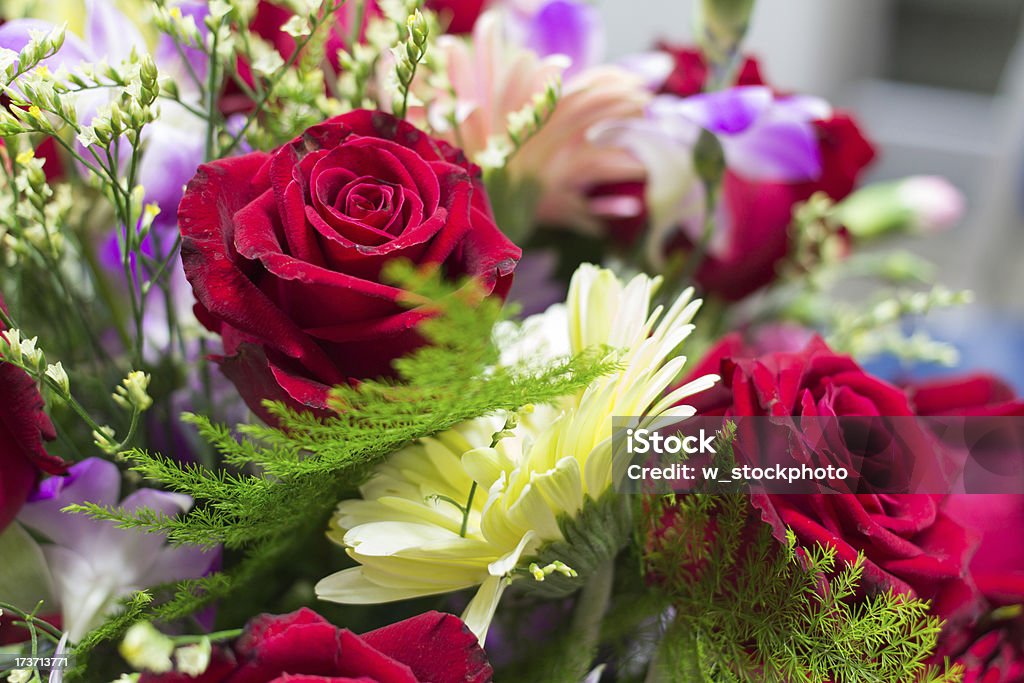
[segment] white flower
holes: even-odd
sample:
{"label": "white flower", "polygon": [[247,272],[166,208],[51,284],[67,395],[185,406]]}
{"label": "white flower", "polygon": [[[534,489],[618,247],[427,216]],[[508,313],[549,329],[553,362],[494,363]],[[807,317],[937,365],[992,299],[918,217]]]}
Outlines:
{"label": "white flower", "polygon": [[56,362],[58,363],[48,365],[45,371],[46,376],[53,380],[66,393],[70,391],[70,382],[67,373],[63,367],[61,362]]}
{"label": "white flower", "polygon": [[132,626],[127,632],[119,648],[119,652],[132,667],[141,670],[146,670],[156,673],[165,673],[172,669],[171,655],[174,650],[174,642],[159,631],[148,622],[140,622]]}
{"label": "white flower", "polygon": [[691,300],[692,290],[685,291],[668,310],[648,308],[659,281],[640,274],[624,285],[612,272],[584,264],[573,277],[567,304],[543,315],[538,327],[551,337],[550,323],[562,316],[562,344],[575,353],[594,346],[611,346],[623,369],[599,379],[556,407],[537,410],[523,419],[505,439],[496,437],[506,423],[506,416],[482,417],[403,449],[378,468],[374,477],[360,490],[364,499],[341,502],[329,533],[361,565],[323,579],[316,588],[319,598],[345,603],[379,603],[480,586],[462,619],[482,640],[505,587],[513,579],[535,575],[521,561],[549,542],[564,540],[558,521],[561,516],[575,517],[588,501],[597,501],[611,486],[612,416],[686,417],[695,413],[693,407],[677,404],[686,397],[710,387],[718,378],[708,375],[666,394],[679,375],[686,359],[672,355],[694,328],[689,324],[701,302]]}
{"label": "white flower", "polygon": [[210,663],[212,651],[212,646],[209,638],[203,638],[200,642],[176,649],[174,656],[177,670],[192,677],[197,677],[205,673]]}

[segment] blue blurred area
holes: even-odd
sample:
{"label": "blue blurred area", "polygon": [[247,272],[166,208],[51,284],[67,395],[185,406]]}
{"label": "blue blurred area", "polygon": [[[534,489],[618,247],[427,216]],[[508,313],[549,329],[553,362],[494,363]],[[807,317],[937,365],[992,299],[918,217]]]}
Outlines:
{"label": "blue blurred area", "polygon": [[864,363],[865,368],[878,376],[895,381],[917,380],[977,372],[986,372],[1000,377],[1012,385],[1019,394],[1024,394],[1024,320],[1007,318],[976,304],[960,310],[932,315],[920,327],[937,339],[951,343],[957,347],[961,355],[960,364],[953,368],[930,364],[907,365],[893,356],[883,356]]}

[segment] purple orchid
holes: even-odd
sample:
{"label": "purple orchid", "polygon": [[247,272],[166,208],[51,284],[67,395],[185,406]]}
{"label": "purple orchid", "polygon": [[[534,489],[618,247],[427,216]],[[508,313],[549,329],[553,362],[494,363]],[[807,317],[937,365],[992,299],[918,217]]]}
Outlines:
{"label": "purple orchid", "polygon": [[133,529],[120,529],[113,523],[61,511],[69,505],[88,502],[130,511],[146,508],[171,517],[188,510],[193,502],[186,496],[142,487],[120,502],[121,476],[115,464],[93,457],[73,466],[66,477],[47,478],[19,514],[17,522],[48,540],[41,547],[53,584],[54,595],[62,610],[64,628],[75,642],[117,607],[119,600],[136,591],[172,581],[201,577],[212,569],[221,553],[187,546],[169,546],[163,536]]}
{"label": "purple orchid", "polygon": [[754,181],[799,182],[814,179],[821,174],[821,160],[813,121],[830,117],[832,108],[820,98],[801,96],[776,97],[769,88],[762,86],[742,86],[683,98],[667,95],[655,98],[649,107],[649,115],[657,119],[695,124],[717,136],[724,150],[727,166],[737,174]]}
{"label": "purple orchid", "polygon": [[[752,181],[799,182],[817,179],[821,172],[821,159],[813,121],[831,116],[831,107],[822,99],[800,96],[776,96],[769,88],[761,86],[741,86],[685,98],[669,95],[656,96],[648,106],[644,118],[618,121],[594,130],[592,136],[596,142],[629,150],[647,169],[645,198],[651,219],[647,250],[649,260],[657,265],[663,259],[662,244],[672,232],[681,229],[695,242],[701,240],[707,209],[705,188],[694,167],[693,152],[702,129],[712,132],[721,144],[728,170]],[[710,254],[718,253],[728,245],[728,220],[719,215],[708,247]]]}
{"label": "purple orchid", "polygon": [[599,10],[589,3],[578,0],[548,0],[528,9],[518,8],[513,3],[509,25],[514,39],[540,56],[562,55],[569,59],[570,63],[563,76],[567,79],[600,62],[606,45]]}

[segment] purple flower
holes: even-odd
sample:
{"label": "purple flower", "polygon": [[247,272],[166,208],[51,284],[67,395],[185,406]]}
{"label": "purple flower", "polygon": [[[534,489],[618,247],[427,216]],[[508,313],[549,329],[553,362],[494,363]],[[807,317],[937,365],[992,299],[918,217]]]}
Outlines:
{"label": "purple flower", "polygon": [[767,86],[741,86],[684,98],[666,95],[655,98],[649,107],[651,117],[694,124],[715,134],[723,147],[727,165],[731,170],[749,180],[777,182],[798,182],[816,179],[821,174],[821,160],[813,121],[830,117],[832,108],[821,99],[803,96],[776,97]]}
{"label": "purple flower", "polygon": [[18,522],[47,540],[41,548],[53,581],[54,594],[61,605],[64,628],[74,642],[118,607],[119,600],[136,591],[173,581],[200,577],[210,571],[219,557],[219,551],[209,551],[187,546],[170,546],[162,535],[131,529],[120,529],[113,523],[62,511],[66,506],[88,502],[130,511],[146,508],[167,516],[178,515],[192,506],[191,497],[147,488],[140,489],[120,501],[121,476],[115,465],[102,459],[92,458],[72,466],[67,477],[53,477],[45,480],[19,514]]}
{"label": "purple flower", "polygon": [[513,32],[519,34],[519,42],[540,56],[563,55],[571,61],[564,74],[566,79],[599,62],[604,51],[605,43],[599,10],[590,4],[579,0],[549,0],[542,3],[531,13],[519,13],[511,23]]}
{"label": "purple flower", "polygon": [[[701,241],[707,209],[705,188],[694,167],[693,152],[702,128],[713,133],[722,145],[728,170],[748,180],[770,182],[798,182],[817,179],[823,169],[813,121],[831,116],[831,109],[827,103],[817,98],[798,96],[777,97],[769,88],[761,86],[741,86],[685,98],[669,95],[656,96],[647,108],[645,117],[614,122],[592,131],[592,137],[597,143],[626,148],[643,164],[647,172],[645,198],[651,219],[646,255],[656,265],[663,259],[662,243],[676,230],[683,230],[694,242]],[[712,254],[719,254],[728,244],[727,229],[717,229],[707,247]],[[719,215],[716,226],[727,226],[728,220]]]}

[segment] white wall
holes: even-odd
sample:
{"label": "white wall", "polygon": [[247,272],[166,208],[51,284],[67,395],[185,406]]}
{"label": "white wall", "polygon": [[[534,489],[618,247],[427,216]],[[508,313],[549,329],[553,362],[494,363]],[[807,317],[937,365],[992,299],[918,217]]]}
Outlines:
{"label": "white wall", "polygon": [[[759,0],[746,47],[761,58],[773,83],[782,88],[816,93],[829,97],[841,96],[840,85],[864,77],[875,70],[884,46],[885,0]],[[661,38],[678,42],[692,42],[695,0],[599,0],[606,22],[610,57],[615,58],[633,52],[649,49],[654,40]]]}

